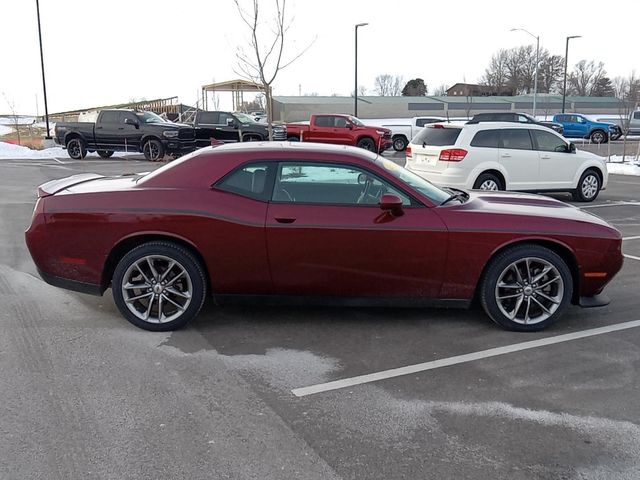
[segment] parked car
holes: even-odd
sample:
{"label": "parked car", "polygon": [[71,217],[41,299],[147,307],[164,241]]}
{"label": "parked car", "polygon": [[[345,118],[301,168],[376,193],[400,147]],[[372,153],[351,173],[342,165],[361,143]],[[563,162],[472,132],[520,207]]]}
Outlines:
{"label": "parked car", "polygon": [[534,195],[442,189],[378,155],[351,147],[273,142],[267,144],[245,143],[203,149],[145,175],[110,177],[94,174],[76,175],[42,184],[25,241],[43,280],[55,286],[100,295],[111,286],[118,310],[133,324],[148,330],[169,330],[181,327],[197,315],[208,295],[219,301],[242,299],[265,303],[281,302],[359,305],[468,306],[477,295],[487,314],[505,328],[524,331],[540,330],[555,322],[570,303],[594,307],[609,303],[600,292],[622,267],[621,234],[602,219],[554,199]]}
{"label": "parked car", "polygon": [[489,113],[480,113],[475,115],[468,123],[472,124],[484,122],[511,122],[540,125],[547,127],[562,135],[564,131],[563,125],[557,122],[541,121],[538,120],[532,116],[525,113],[513,112],[493,112]]}
{"label": "parked car", "polygon": [[628,119],[620,115],[595,116],[595,121],[609,123],[617,126],[619,130],[615,136],[612,134],[610,139],[615,140],[621,137],[625,132],[629,135],[640,135],[640,110],[629,113]]}
{"label": "parked car", "polygon": [[293,141],[299,141],[336,144],[357,146],[366,150],[381,152],[391,147],[391,130],[387,128],[374,126],[367,126],[359,119],[350,115],[338,114],[325,114],[321,115],[312,115],[308,124],[304,123],[290,123],[286,124],[288,140]]}
{"label": "parked car", "polygon": [[461,125],[437,124],[429,125],[414,138],[407,149],[407,168],[437,185],[472,189],[529,191],[536,192],[570,191],[576,200],[590,202],[596,198],[600,190],[606,188],[608,175],[605,159],[589,152],[577,150],[574,144],[566,141],[563,137],[545,127],[531,124],[497,123],[481,123]]}
{"label": "parked car", "polygon": [[404,118],[392,119],[366,119],[370,125],[383,127],[391,130],[392,140],[392,145],[395,151],[404,151],[412,138],[427,124],[447,121],[442,117],[432,117],[427,116],[423,117]]}
{"label": "parked car", "polygon": [[56,122],[54,138],[56,143],[66,148],[70,157],[74,159],[84,159],[87,153],[96,151],[102,158],[108,158],[116,151],[123,151],[142,152],[147,160],[157,161],[163,158],[165,154],[180,155],[193,151],[195,147],[195,135],[193,127],[186,125],[169,122],[152,112],[127,109],[110,109],[100,111],[95,122]]}
{"label": "parked car", "polygon": [[552,121],[562,124],[564,128],[564,136],[568,138],[577,138],[590,139],[594,144],[607,143],[611,135],[616,135],[619,131],[618,127],[610,123],[596,122],[583,115],[571,113],[555,114]]}
{"label": "parked car", "polygon": [[[268,140],[268,125],[256,122],[253,118],[246,114],[242,113],[235,113],[220,111],[196,111],[194,124],[196,136],[196,142],[198,147],[211,146],[211,138],[225,143],[243,141],[259,141]],[[285,126],[281,125],[273,125],[273,140],[286,140],[287,136],[287,130]]]}

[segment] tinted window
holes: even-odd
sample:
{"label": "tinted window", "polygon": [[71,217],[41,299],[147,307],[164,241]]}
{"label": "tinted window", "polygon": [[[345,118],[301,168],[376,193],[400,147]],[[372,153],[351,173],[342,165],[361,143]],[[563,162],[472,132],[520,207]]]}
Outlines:
{"label": "tinted window", "polygon": [[640,119],[640,111],[636,111],[635,113],[634,111],[633,118],[636,119]]}
{"label": "tinted window", "polygon": [[230,121],[235,120],[233,116],[229,114],[222,112],[220,113],[219,114],[219,119],[217,123],[217,124],[222,125],[228,125]]}
{"label": "tinted window", "polygon": [[119,115],[118,119],[119,117],[118,123],[124,123],[125,119],[128,118],[130,122],[138,122],[138,120],[135,114],[128,112],[120,112]]}
{"label": "tinted window", "polygon": [[499,130],[484,130],[476,133],[470,144],[471,146],[480,147],[486,147],[497,148],[499,145]]}
{"label": "tinted window", "polygon": [[565,141],[557,136],[545,131],[537,130],[532,130],[531,132],[537,144],[537,150],[543,151],[558,152],[565,152],[567,149],[567,145]]}
{"label": "tinted window", "polygon": [[201,112],[199,116],[199,123],[206,124],[217,124],[218,122],[219,117],[219,113],[215,112]]}
{"label": "tinted window", "polygon": [[281,164],[276,180],[272,200],[281,202],[302,203],[364,205],[377,205],[383,193],[393,193],[400,197],[405,205],[410,205],[411,201],[407,196],[373,174],[355,167],[330,164],[310,164],[306,163],[285,163]]}
{"label": "tinted window", "polygon": [[531,121],[527,116],[523,115],[518,115],[517,117],[517,121],[521,123],[531,123]]}
{"label": "tinted window", "polygon": [[447,128],[443,127],[437,128],[427,126],[416,135],[412,141],[415,144],[421,144],[433,146],[447,146],[454,145],[461,131],[461,128]]}
{"label": "tinted window", "polygon": [[340,128],[346,128],[347,126],[347,121],[345,118],[341,117],[334,117],[334,126]]}
{"label": "tinted window", "polygon": [[427,118],[421,118],[416,120],[416,126],[419,127],[424,127],[425,125],[441,121],[441,119]]}
{"label": "tinted window", "polygon": [[118,113],[120,112],[114,111],[103,111],[101,114],[100,118],[100,122],[103,123],[118,123]]}
{"label": "tinted window", "polygon": [[531,138],[528,129],[504,129],[500,131],[501,137],[500,148],[509,149],[531,150],[532,148]]}
{"label": "tinted window", "polygon": [[216,184],[216,188],[252,198],[262,200],[268,199],[270,192],[267,191],[269,186],[268,173],[272,167],[267,164],[254,164],[241,167],[226,176]]}
{"label": "tinted window", "polygon": [[319,116],[315,118],[315,125],[317,126],[326,127],[333,126],[333,117],[327,116]]}

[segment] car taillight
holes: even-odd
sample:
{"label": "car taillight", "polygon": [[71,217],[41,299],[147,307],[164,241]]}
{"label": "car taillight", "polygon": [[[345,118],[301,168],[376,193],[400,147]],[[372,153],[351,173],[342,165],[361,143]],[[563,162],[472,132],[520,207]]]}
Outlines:
{"label": "car taillight", "polygon": [[410,145],[406,147],[406,157],[408,158],[412,158],[412,150]]}
{"label": "car taillight", "polygon": [[442,161],[457,162],[461,161],[466,157],[467,151],[463,149],[446,149],[442,150],[439,156],[439,160]]}

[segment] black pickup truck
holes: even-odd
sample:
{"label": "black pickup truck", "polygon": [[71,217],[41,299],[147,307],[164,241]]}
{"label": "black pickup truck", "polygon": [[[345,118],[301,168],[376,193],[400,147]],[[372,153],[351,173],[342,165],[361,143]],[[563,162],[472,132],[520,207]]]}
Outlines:
{"label": "black pickup truck", "polygon": [[[211,139],[226,143],[230,142],[247,141],[259,141],[268,140],[268,130],[266,124],[255,122],[252,117],[243,113],[234,113],[219,111],[198,111],[195,116],[194,126],[196,131],[196,143],[198,147],[203,147],[211,145]],[[286,126],[280,125],[273,125],[273,139],[277,141],[282,141],[287,139],[287,135]]]}
{"label": "black pickup truck", "polygon": [[96,151],[101,157],[106,158],[110,157],[114,151],[123,151],[142,152],[148,161],[157,161],[163,158],[165,154],[180,155],[195,150],[196,146],[194,127],[170,122],[151,112],[126,109],[111,109],[100,111],[96,122],[60,122],[55,125],[55,142],[66,148],[70,157],[74,159],[83,159],[88,152]]}
{"label": "black pickup truck", "polygon": [[564,132],[564,128],[562,124],[556,122],[544,121],[539,121],[532,116],[525,113],[511,112],[493,112],[489,113],[481,113],[477,114],[467,123],[474,124],[485,122],[503,122],[520,123],[541,125],[551,129],[562,135]]}

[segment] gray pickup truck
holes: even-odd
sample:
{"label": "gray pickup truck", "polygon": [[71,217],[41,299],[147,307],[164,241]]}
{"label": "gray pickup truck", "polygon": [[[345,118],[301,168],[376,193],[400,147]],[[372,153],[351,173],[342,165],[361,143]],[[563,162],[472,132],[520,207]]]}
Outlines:
{"label": "gray pickup truck", "polygon": [[605,115],[598,116],[590,115],[598,121],[612,123],[618,125],[623,133],[627,133],[629,135],[640,135],[640,109],[630,113],[628,119],[620,115]]}

